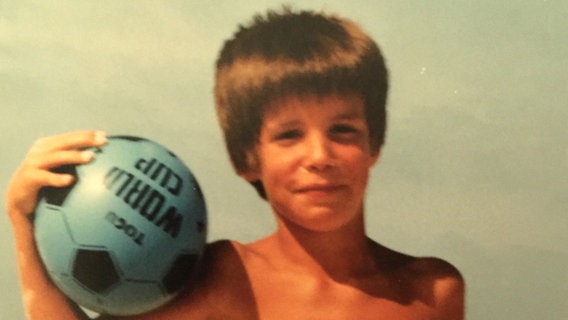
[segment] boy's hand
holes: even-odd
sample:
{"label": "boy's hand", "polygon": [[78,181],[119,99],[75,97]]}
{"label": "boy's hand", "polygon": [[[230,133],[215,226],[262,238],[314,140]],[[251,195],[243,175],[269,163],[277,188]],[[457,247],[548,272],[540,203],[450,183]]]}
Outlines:
{"label": "boy's hand", "polygon": [[106,135],[99,131],[80,131],[38,139],[31,147],[26,157],[14,174],[8,186],[6,204],[9,215],[13,218],[20,215],[28,215],[33,213],[35,209],[39,190],[46,186],[63,187],[73,183],[73,175],[53,173],[51,169],[64,165],[86,163],[92,160],[93,152],[83,150],[86,148],[102,146],[106,141]]}

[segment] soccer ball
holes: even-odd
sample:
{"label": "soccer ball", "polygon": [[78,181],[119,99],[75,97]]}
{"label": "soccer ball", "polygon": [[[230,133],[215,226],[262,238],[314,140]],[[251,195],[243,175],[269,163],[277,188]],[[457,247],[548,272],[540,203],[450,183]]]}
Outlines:
{"label": "soccer ball", "polygon": [[142,138],[123,136],[109,137],[105,146],[93,150],[96,155],[93,161],[84,165],[64,166],[54,170],[74,175],[76,181],[68,188],[42,188],[34,220],[35,235],[39,254],[50,277],[58,288],[79,305],[96,312],[114,315],[131,315],[143,313],[161,306],[174,298],[196,273],[206,242],[206,210],[204,200],[198,184],[191,172],[175,155],[159,144]]}

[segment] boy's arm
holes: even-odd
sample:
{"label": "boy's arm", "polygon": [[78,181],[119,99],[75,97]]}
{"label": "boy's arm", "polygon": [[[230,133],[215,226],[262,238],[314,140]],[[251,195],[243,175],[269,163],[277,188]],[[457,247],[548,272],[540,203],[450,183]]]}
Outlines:
{"label": "boy's arm", "polygon": [[[53,284],[48,278],[44,270],[36,248],[33,233],[33,227],[26,216],[23,215],[12,218],[12,223],[14,227],[14,233],[21,286],[22,290],[22,297],[26,313],[27,319],[33,320],[46,319],[80,319],[71,305],[67,303],[67,299]],[[16,221],[18,220],[28,220],[26,221]]]}
{"label": "boy's arm", "polygon": [[417,260],[416,264],[412,270],[417,274],[422,275],[417,283],[418,292],[427,293],[431,298],[424,297],[424,301],[431,300],[437,312],[436,319],[443,320],[463,320],[465,317],[465,282],[459,270],[449,263],[443,260],[436,258],[422,258]]}
{"label": "boy's arm", "polygon": [[439,319],[457,320],[461,320],[465,319],[465,285],[464,280],[459,273],[455,272],[448,277],[437,282],[436,295],[440,303],[440,308],[444,317]]}
{"label": "boy's arm", "polygon": [[65,186],[72,182],[71,176],[53,173],[49,170],[60,165],[85,163],[91,160],[92,154],[81,151],[83,148],[99,146],[106,142],[103,134],[91,131],[74,133],[38,140],[30,150],[26,158],[14,174],[9,184],[6,199],[7,211],[12,224],[24,306],[26,311],[27,318],[31,320],[44,319],[81,319],[82,315],[78,311],[55,286],[48,277],[45,271],[36,247],[31,217],[36,205],[38,191],[45,186]]}

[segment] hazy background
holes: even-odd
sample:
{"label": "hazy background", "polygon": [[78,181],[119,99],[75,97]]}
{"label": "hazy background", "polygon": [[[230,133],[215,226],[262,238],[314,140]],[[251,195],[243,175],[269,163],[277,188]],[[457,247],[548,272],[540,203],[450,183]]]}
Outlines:
{"label": "hazy background", "polygon": [[[369,235],[383,244],[411,254],[441,256],[460,268],[467,281],[467,315],[470,320],[511,319],[568,319],[568,194],[568,110],[566,106],[568,99],[568,1],[489,0],[387,1],[324,1],[287,1],[299,8],[326,9],[357,20],[381,45],[391,70],[390,125],[382,159],[374,172],[368,195],[367,218]],[[249,242],[272,231],[273,223],[268,206],[259,200],[252,189],[232,173],[215,118],[212,95],[213,64],[223,40],[254,13],[279,6],[280,1],[37,1],[1,0],[0,5],[0,192],[4,194],[9,177],[37,137],[79,129],[98,128],[113,134],[129,134],[149,137],[173,149],[193,170],[203,187],[210,213],[209,239],[231,238]],[[0,217],[0,319],[23,319],[11,229],[5,211]]]}

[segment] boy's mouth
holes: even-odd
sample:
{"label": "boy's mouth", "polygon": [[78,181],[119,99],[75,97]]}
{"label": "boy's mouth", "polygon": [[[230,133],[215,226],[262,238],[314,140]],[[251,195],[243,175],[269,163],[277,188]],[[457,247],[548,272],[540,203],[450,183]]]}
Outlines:
{"label": "boy's mouth", "polygon": [[296,193],[301,194],[309,195],[311,196],[318,197],[330,195],[344,190],[348,187],[342,184],[328,183],[317,183],[311,184],[304,185],[296,189]]}

